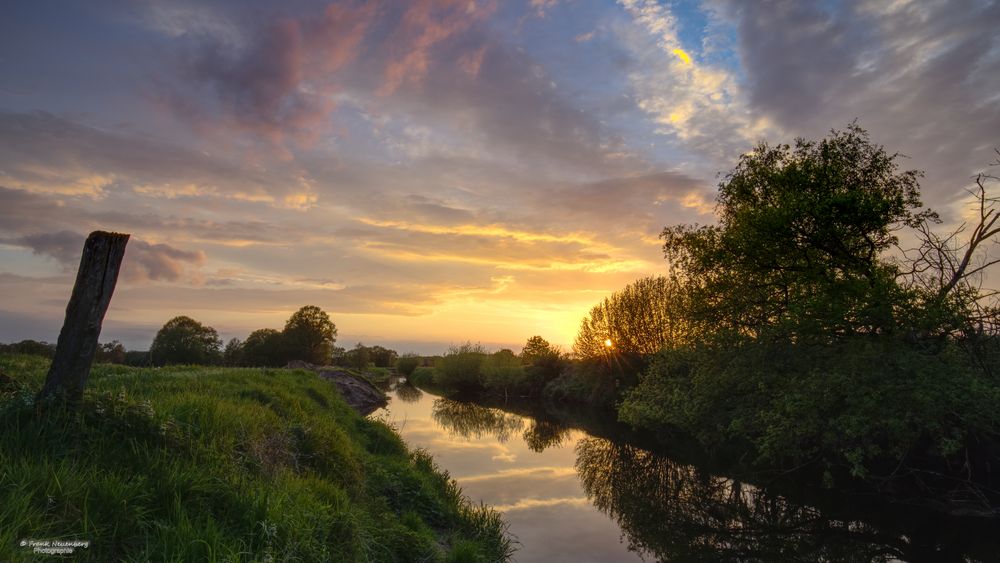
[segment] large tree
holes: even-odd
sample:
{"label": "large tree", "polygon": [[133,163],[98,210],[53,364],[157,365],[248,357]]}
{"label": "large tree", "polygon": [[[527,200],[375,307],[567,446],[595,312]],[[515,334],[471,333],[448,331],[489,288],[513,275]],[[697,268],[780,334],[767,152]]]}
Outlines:
{"label": "large tree", "polygon": [[279,367],[287,364],[287,353],[285,349],[285,342],[281,332],[274,329],[258,329],[250,334],[244,342],[242,346],[241,361],[243,365],[258,367],[264,366],[273,367]]}
{"label": "large tree", "polygon": [[316,364],[326,364],[330,362],[332,354],[332,348],[337,336],[337,329],[325,311],[316,306],[308,305],[301,308],[288,319],[282,333],[289,359],[297,359]]}
{"label": "large tree", "polygon": [[776,331],[799,339],[812,334],[827,337],[888,331],[899,325],[900,304],[908,299],[897,280],[898,267],[882,255],[897,242],[896,232],[907,226],[917,226],[936,216],[920,209],[917,171],[900,171],[897,156],[872,143],[866,132],[855,124],[820,141],[795,140],[795,146],[761,144],[741,158],[738,165],[719,185],[716,226],[670,226],[663,231],[664,251],[675,279],[679,279],[691,297],[693,320],[703,322],[714,329],[727,329],[750,335]]}
{"label": "large tree", "polygon": [[150,351],[153,363],[157,365],[176,364],[192,364],[203,365],[216,364],[221,361],[221,352],[222,342],[216,330],[197,321],[187,316],[178,316],[168,321],[158,332],[152,344]]}
{"label": "large tree", "polygon": [[658,276],[638,279],[596,305],[583,320],[574,345],[574,350],[580,358],[599,358],[609,353],[646,355],[655,353],[666,345],[678,342],[682,337],[680,311],[683,301],[673,282],[666,277]]}

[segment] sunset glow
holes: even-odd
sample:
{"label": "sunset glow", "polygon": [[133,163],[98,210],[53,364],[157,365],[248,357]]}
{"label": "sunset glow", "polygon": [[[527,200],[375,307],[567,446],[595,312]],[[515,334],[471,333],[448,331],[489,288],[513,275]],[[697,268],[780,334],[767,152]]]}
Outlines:
{"label": "sunset glow", "polygon": [[[3,18],[0,101],[0,340],[55,340],[86,233],[97,228],[132,233],[123,273],[101,336],[143,350],[166,319],[183,314],[215,327],[225,339],[280,324],[298,307],[311,303],[328,311],[339,329],[338,344],[381,343],[403,351],[436,353],[465,340],[516,350],[535,333],[569,350],[581,319],[595,303],[639,277],[667,272],[658,236],[665,225],[713,223],[715,183],[756,141],[814,137],[857,118],[876,140],[909,156],[908,166],[924,169],[923,198],[949,221],[959,218],[949,206],[990,155],[998,127],[998,102],[981,94],[1000,90],[996,45],[930,40],[987,24],[984,15],[934,17],[937,9],[899,1],[883,8],[800,6],[779,18],[768,8],[732,2],[655,2],[477,1],[247,3],[170,1],[121,6],[100,0],[80,3],[16,3]],[[865,40],[836,34],[857,27]]]}

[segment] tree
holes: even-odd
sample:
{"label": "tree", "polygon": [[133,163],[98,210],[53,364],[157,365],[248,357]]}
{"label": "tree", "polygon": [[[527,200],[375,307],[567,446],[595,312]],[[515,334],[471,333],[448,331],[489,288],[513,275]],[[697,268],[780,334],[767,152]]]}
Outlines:
{"label": "tree", "polygon": [[832,131],[831,136],[818,142],[797,139],[794,146],[761,144],[741,158],[736,168],[720,182],[717,209],[719,225],[667,227],[661,235],[673,278],[684,285],[694,319],[716,330],[728,330],[756,336],[765,331],[799,339],[819,335],[828,338],[851,334],[890,331],[897,325],[898,304],[910,297],[895,281],[899,269],[881,255],[897,243],[896,232],[907,226],[916,227],[936,217],[931,211],[919,211],[918,171],[899,171],[898,156],[871,142],[865,131],[853,123],[844,132]]}
{"label": "tree", "polygon": [[325,365],[330,361],[332,354],[332,348],[337,336],[337,328],[326,313],[318,307],[310,305],[301,308],[289,318],[282,332],[290,359],[298,359],[316,364]]}
{"label": "tree", "polygon": [[385,348],[379,345],[375,345],[370,348],[370,354],[371,360],[376,367],[388,368],[394,366],[399,354],[394,350]]}
{"label": "tree", "polygon": [[203,325],[199,322],[187,316],[178,316],[165,323],[155,337],[150,350],[153,363],[157,365],[180,364],[211,365],[219,363],[221,359],[221,352],[222,342],[214,328]]}
{"label": "tree", "polygon": [[242,365],[255,366],[279,367],[287,364],[287,355],[285,351],[284,339],[281,332],[274,329],[258,329],[250,334],[244,342],[242,348]]}
{"label": "tree", "polygon": [[95,361],[102,363],[125,364],[126,351],[123,345],[118,340],[112,340],[111,342],[100,344],[96,352]]}
{"label": "tree", "polygon": [[583,319],[573,349],[580,358],[601,358],[612,352],[619,354],[649,355],[655,353],[668,344],[677,344],[685,338],[684,322],[681,317],[683,301],[675,283],[664,276],[640,278],[613,294],[591,309],[590,313]]}
{"label": "tree", "polygon": [[420,364],[420,358],[414,354],[405,354],[396,360],[396,368],[399,373],[407,377],[411,375]]}
{"label": "tree", "polygon": [[244,347],[243,342],[239,339],[234,337],[228,341],[223,352],[223,360],[225,365],[230,367],[243,365]]}
{"label": "tree", "polygon": [[521,352],[521,359],[523,363],[528,364],[534,363],[535,359],[549,355],[554,352],[549,342],[540,336],[536,335],[529,338],[526,343]]}
{"label": "tree", "polygon": [[346,352],[345,357],[347,366],[360,370],[366,370],[371,360],[371,349],[359,342],[352,350]]}

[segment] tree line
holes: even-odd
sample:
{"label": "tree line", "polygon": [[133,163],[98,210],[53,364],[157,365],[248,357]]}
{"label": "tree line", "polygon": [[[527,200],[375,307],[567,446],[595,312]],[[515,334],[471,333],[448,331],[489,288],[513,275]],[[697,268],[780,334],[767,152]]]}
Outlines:
{"label": "tree line", "polygon": [[[302,307],[290,316],[282,330],[267,328],[252,331],[244,341],[234,337],[224,344],[216,329],[187,316],[177,316],[167,321],[157,332],[149,350],[127,350],[121,342],[114,340],[99,345],[95,357],[95,362],[143,366],[157,366],[177,364],[238,366],[245,367],[283,367],[293,360],[300,360],[319,365],[336,365],[363,370],[371,367],[394,368],[401,357],[396,351],[379,345],[369,346],[359,343],[350,350],[335,346],[337,329],[327,313],[317,306],[308,305]],[[51,359],[55,352],[55,345],[44,341],[24,340],[14,343],[0,345],[0,352],[36,355]],[[415,356],[407,354],[404,364],[408,364]]]}
{"label": "tree line", "polygon": [[999,179],[985,172],[976,177],[970,218],[953,232],[938,233],[939,215],[921,204],[918,171],[900,169],[900,157],[871,142],[866,131],[854,124],[819,141],[797,140],[793,145],[760,143],[719,183],[715,224],[666,226],[661,235],[668,274],[636,281],[595,306],[582,323],[574,348],[579,359],[577,398],[604,397],[627,423],[664,434],[680,430],[696,437],[709,449],[736,444],[750,447],[757,464],[785,469],[811,467],[829,480],[842,473],[875,481],[905,475],[923,489],[968,487],[970,482],[987,480],[1000,443],[1000,303],[995,292],[983,288],[983,273],[1000,259],[986,251],[1000,236],[998,200],[987,188]]}

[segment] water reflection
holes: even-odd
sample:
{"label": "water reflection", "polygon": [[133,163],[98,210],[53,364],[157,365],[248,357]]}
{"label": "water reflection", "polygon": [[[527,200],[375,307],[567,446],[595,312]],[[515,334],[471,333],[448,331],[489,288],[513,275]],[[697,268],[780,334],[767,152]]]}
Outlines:
{"label": "water reflection", "polygon": [[555,421],[529,418],[508,413],[498,408],[483,407],[475,404],[440,398],[435,400],[432,410],[434,420],[450,431],[464,438],[481,438],[489,436],[504,444],[516,433],[527,427],[521,437],[531,450],[539,453],[548,448],[560,446],[569,435],[571,429]]}
{"label": "water reflection", "polygon": [[[641,557],[648,561],[995,561],[1000,550],[1000,527],[993,521],[960,522],[932,513],[825,495],[777,494],[788,489],[769,484],[764,488],[705,470],[702,463],[689,457],[660,455],[634,445],[638,441],[607,420],[572,418],[571,411],[553,409],[543,411],[490,407],[440,398],[402,385],[396,387],[391,412],[408,444],[429,449],[474,500],[481,500],[502,510],[522,544],[517,561],[624,561]],[[761,481],[746,475],[753,484]]]}
{"label": "water reflection", "polygon": [[908,530],[905,523],[897,521],[887,529],[857,520],[830,518],[817,508],[794,503],[781,496],[739,481],[703,473],[695,468],[629,445],[588,437],[578,442],[576,467],[588,498],[599,508],[617,521],[631,549],[664,561],[844,561],[848,562],[923,561],[988,561],[995,557],[997,545],[985,546],[978,557],[951,531],[940,535],[941,528],[926,520]]}
{"label": "water reflection", "polygon": [[394,389],[398,398],[405,403],[414,403],[419,401],[423,396],[423,392],[418,388],[405,381],[402,381],[397,384]]}

